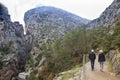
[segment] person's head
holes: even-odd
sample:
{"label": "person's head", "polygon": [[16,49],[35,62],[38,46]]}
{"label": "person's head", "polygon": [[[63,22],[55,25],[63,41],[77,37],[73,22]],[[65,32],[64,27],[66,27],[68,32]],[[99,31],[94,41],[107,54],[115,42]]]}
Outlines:
{"label": "person's head", "polygon": [[92,52],[94,52],[93,48],[91,51]]}
{"label": "person's head", "polygon": [[101,53],[103,53],[103,50],[98,51]]}

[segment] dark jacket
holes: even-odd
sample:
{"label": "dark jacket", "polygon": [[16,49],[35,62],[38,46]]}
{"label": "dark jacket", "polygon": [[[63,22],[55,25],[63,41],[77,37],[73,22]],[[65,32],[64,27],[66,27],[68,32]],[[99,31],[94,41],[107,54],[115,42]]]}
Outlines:
{"label": "dark jacket", "polygon": [[93,61],[96,59],[96,56],[94,52],[91,52],[89,55],[89,59]]}
{"label": "dark jacket", "polygon": [[101,52],[98,56],[98,62],[104,62],[105,60],[105,55],[102,53]]}

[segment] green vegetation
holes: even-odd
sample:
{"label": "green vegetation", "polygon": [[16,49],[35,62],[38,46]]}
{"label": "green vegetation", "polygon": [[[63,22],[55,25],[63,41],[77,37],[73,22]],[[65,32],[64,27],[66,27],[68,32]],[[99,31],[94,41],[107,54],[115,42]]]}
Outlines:
{"label": "green vegetation", "polygon": [[105,52],[108,51],[109,51],[110,47],[107,47],[111,45],[111,38],[112,38],[110,33],[109,35],[109,31],[107,27],[99,26],[101,27],[98,27],[90,31],[91,36],[92,40],[92,44],[91,42],[92,46],[92,48],[95,49],[99,48],[104,50]]}
{"label": "green vegetation", "polygon": [[13,44],[13,42],[9,42],[9,43],[0,47],[0,52],[3,54],[0,54],[0,69],[6,66],[7,64],[6,65],[7,61],[2,61],[2,60],[4,57],[4,55],[12,54],[13,52],[11,49],[11,48]]}
{"label": "green vegetation", "polygon": [[106,27],[101,26],[94,29],[90,31],[90,33],[92,36],[90,37],[94,38],[92,40],[92,48],[95,49],[99,48],[103,49],[105,53],[109,52],[111,49],[117,50],[115,49],[120,49],[120,20],[117,21],[113,23],[115,24],[114,28]]}
{"label": "green vegetation", "polygon": [[3,66],[3,63],[4,62],[0,61],[0,70]]}
{"label": "green vegetation", "polygon": [[[62,80],[67,80],[72,77],[74,77],[75,74],[80,70],[81,70],[81,66],[83,65],[76,65],[76,66],[71,69],[72,70],[67,71],[62,74],[61,73]],[[79,73],[78,75],[80,75]]]}
{"label": "green vegetation", "polygon": [[[40,51],[42,56],[46,56],[47,58],[46,62],[44,63],[42,67],[42,71],[38,72],[39,78],[45,80],[52,80],[54,76],[60,72],[68,70],[74,67],[74,66],[79,64],[80,66],[82,63],[82,56],[83,56],[82,54],[88,53],[90,49],[91,43],[90,45],[91,40],[90,36],[87,32],[86,28],[85,27],[83,28],[79,28],[72,30],[65,34],[66,35],[62,38],[57,38],[53,41],[55,42],[43,43],[40,48],[42,50]],[[38,59],[37,61],[39,61]]]}
{"label": "green vegetation", "polygon": [[28,80],[39,80],[36,76],[34,72],[33,71],[27,79]]}
{"label": "green vegetation", "polygon": [[3,46],[4,47],[0,47],[0,51],[4,52],[6,54],[10,54],[11,52],[11,48],[13,44],[13,42],[9,42],[8,44]]}
{"label": "green vegetation", "polygon": [[[74,77],[75,73],[77,73],[80,69],[81,71],[80,67],[82,66],[77,66],[79,67],[76,67],[68,71],[67,71],[63,74],[62,74],[61,78],[62,76],[62,80],[67,80],[72,77]],[[80,74],[79,73],[79,75],[80,75]]]}
{"label": "green vegetation", "polygon": [[[105,27],[101,26],[91,30],[86,30],[86,28],[79,28],[72,30],[65,34],[63,38],[57,38],[53,41],[55,42],[45,43],[43,43],[41,47],[41,54],[47,57],[47,59],[43,65],[42,68],[42,70],[38,72],[38,76],[40,79],[41,80],[52,80],[55,75],[63,71],[64,71],[68,70],[72,68],[76,65],[81,65],[83,56],[83,54],[87,53],[91,50],[89,49],[104,49],[102,50],[106,53],[110,51],[112,49],[120,49],[120,21],[117,21],[115,24],[115,25],[114,29],[113,29],[109,27]],[[65,79],[71,75],[72,75],[71,72],[70,74],[66,74],[64,77]]]}

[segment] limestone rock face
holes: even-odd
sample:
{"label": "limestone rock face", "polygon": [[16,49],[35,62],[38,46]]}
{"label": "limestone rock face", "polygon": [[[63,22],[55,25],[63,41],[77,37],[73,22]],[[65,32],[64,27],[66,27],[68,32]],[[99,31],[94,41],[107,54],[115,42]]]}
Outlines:
{"label": "limestone rock face", "polygon": [[107,26],[105,27],[114,26],[114,22],[116,19],[116,18],[120,17],[120,0],[114,0],[110,6],[106,8],[106,9],[100,16],[100,17],[88,23],[88,27],[91,28],[102,26]]}
{"label": "limestone rock face", "polygon": [[10,21],[11,19],[10,20],[10,15],[8,14],[8,10],[4,5],[0,3],[0,21],[2,19]]}
{"label": "limestone rock face", "polygon": [[108,60],[112,63],[113,71],[114,69],[115,73],[120,73],[120,52],[117,50],[111,50],[107,55]]}
{"label": "limestone rock face", "polygon": [[24,35],[24,33],[23,26],[17,22],[11,22],[10,17],[8,13],[6,6],[5,8],[1,3],[0,5],[0,80],[11,80],[11,78],[15,76],[20,72],[25,70],[25,67],[26,61],[30,51],[31,51],[32,45],[32,36],[30,34]]}
{"label": "limestone rock face", "polygon": [[47,6],[44,6],[36,8],[30,10],[26,12],[24,18],[25,24],[28,30],[33,34],[34,38],[34,42],[38,43],[39,45],[41,42],[45,42],[45,43],[51,40],[54,40],[55,37],[59,37],[58,38],[63,36],[64,34],[65,33],[70,30],[73,29],[78,28],[76,27],[81,26],[89,22],[89,20],[82,18],[78,16],[72,14],[63,10],[56,8]]}

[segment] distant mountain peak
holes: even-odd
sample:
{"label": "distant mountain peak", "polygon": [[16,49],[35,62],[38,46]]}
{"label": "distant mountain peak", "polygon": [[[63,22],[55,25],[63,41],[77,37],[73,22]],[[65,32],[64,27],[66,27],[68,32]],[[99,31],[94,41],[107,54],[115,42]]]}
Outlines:
{"label": "distant mountain peak", "polygon": [[68,32],[69,30],[77,28],[79,26],[83,26],[83,25],[88,23],[90,20],[85,19],[75,15],[71,13],[58,8],[53,7],[49,6],[41,6],[30,10],[26,12],[24,18],[25,24],[28,30],[34,35],[36,41],[37,40],[39,44],[42,41],[47,41],[52,39],[53,41],[53,37],[60,37],[64,35],[64,33]]}
{"label": "distant mountain peak", "polygon": [[90,20],[83,18],[79,16],[73,14],[64,10],[50,6],[40,6],[36,8],[30,10],[25,13],[24,19],[26,19],[26,17],[30,16],[26,14],[31,14],[29,13],[33,14],[37,14],[38,12],[38,14],[43,13],[41,14],[46,13],[50,13],[50,14],[54,13],[55,15],[55,13],[60,16],[68,16],[65,14],[71,14],[69,16],[73,17],[72,16],[79,18],[81,21],[79,21],[85,24],[87,24]]}

